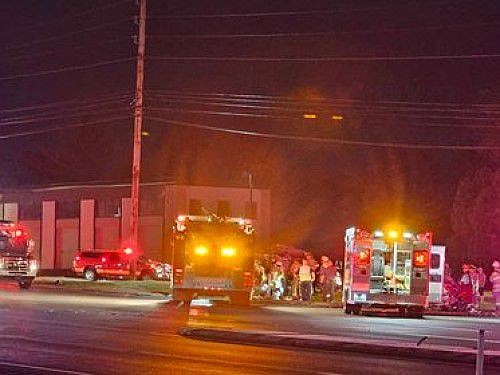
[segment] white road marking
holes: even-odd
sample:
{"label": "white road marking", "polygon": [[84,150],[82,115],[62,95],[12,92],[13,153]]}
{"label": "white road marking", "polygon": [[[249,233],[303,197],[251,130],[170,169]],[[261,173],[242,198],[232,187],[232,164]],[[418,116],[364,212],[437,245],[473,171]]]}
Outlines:
{"label": "white road marking", "polygon": [[50,372],[63,374],[82,375],[92,375],[92,373],[76,371],[68,370],[39,366],[35,366],[17,363],[0,361],[0,365],[14,367],[31,370],[41,370]]}

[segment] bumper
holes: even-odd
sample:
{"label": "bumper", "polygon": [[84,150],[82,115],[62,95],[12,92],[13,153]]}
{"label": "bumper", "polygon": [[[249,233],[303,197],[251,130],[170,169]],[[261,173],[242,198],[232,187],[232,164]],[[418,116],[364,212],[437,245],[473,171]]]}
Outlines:
{"label": "bumper", "polygon": [[176,300],[184,300],[184,301],[193,299],[195,297],[208,297],[206,296],[215,297],[230,297],[235,295],[239,295],[246,294],[250,295],[251,289],[234,289],[212,288],[191,288],[175,287],[174,285],[173,292],[173,299]]}
{"label": "bumper", "polygon": [[426,307],[428,303],[428,297],[425,295],[399,295],[386,293],[372,294],[365,292],[355,292],[353,291],[350,298],[346,302],[350,304],[360,304],[366,307],[380,307],[415,306],[421,306]]}

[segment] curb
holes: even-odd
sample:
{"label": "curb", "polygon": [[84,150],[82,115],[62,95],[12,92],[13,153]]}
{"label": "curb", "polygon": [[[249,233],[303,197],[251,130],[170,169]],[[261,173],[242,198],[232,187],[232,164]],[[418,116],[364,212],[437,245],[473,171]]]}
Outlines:
{"label": "curb", "polygon": [[76,295],[91,295],[109,297],[119,297],[142,298],[150,298],[155,299],[162,298],[166,298],[170,295],[162,292],[146,292],[130,290],[107,290],[96,288],[89,288],[85,287],[81,288],[69,288],[62,285],[39,284],[35,284],[34,287],[36,289],[46,291],[50,291],[56,293],[60,292],[61,293]]}
{"label": "curb", "polygon": [[[367,341],[363,342],[354,342],[338,340],[328,340],[311,338],[289,337],[285,335],[237,331],[203,328],[182,328],[177,332],[182,336],[201,340],[250,345],[279,346],[291,348],[299,348],[311,350],[360,353],[368,353],[378,355],[398,357],[403,357],[413,359],[418,358],[450,362],[461,363],[474,364],[476,360],[476,353],[467,352],[439,350],[431,348],[412,346],[397,346],[383,345]],[[485,365],[491,366],[500,367],[500,356],[485,354],[484,359]]]}

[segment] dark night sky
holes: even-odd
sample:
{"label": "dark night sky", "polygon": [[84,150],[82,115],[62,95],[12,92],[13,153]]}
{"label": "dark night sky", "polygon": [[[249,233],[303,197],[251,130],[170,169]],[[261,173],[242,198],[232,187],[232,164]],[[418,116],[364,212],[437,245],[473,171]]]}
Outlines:
{"label": "dark night sky", "polygon": [[[146,76],[146,127],[152,135],[144,139],[143,180],[173,179],[186,183],[244,185],[244,171],[252,171],[258,186],[272,188],[275,240],[313,248],[340,251],[343,227],[357,223],[373,227],[396,219],[418,230],[434,229],[439,241],[446,242],[451,235],[450,218],[453,197],[459,180],[483,162],[484,154],[471,151],[438,151],[323,144],[306,141],[276,140],[219,133],[158,122],[154,118],[267,133],[392,143],[498,145],[498,130],[486,126],[499,125],[500,77],[497,58],[411,61],[313,61],[303,62],[159,61],[156,57],[256,57],[319,58],[338,56],[417,56],[499,54],[500,3],[495,1],[228,1],[171,1],[149,0]],[[4,186],[37,185],[83,181],[125,181],[130,176],[131,134],[130,103],[133,97],[135,66],[133,59],[92,68],[86,65],[136,56],[131,36],[137,33],[132,17],[138,12],[133,1],[2,1],[0,5],[2,36],[0,58],[0,136],[59,127],[61,131],[0,139],[0,181]],[[10,112],[5,109],[68,101],[55,106]],[[302,113],[319,113],[319,120],[302,120]],[[333,113],[345,116],[341,124],[328,119]],[[76,129],[70,126],[104,120],[108,121]],[[215,14],[240,14],[232,17],[206,17]],[[255,97],[234,97],[229,94],[259,95]],[[183,15],[206,15],[202,17],[179,17]],[[280,13],[256,16],[252,13]],[[225,37],[206,38],[219,33]],[[253,37],[234,37],[251,33]],[[59,72],[38,74],[63,68]]]}

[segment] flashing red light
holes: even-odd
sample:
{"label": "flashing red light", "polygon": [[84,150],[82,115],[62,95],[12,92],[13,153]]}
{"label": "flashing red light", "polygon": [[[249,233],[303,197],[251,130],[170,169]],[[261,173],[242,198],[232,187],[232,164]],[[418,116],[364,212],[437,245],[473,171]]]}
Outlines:
{"label": "flashing red light", "polygon": [[82,258],[80,256],[76,256],[75,259],[77,261],[78,261]]}
{"label": "flashing red light", "polygon": [[131,255],[133,253],[133,249],[129,247],[127,248],[126,248],[123,250],[126,255]]}
{"label": "flashing red light", "polygon": [[429,258],[428,251],[424,250],[418,250],[413,252],[413,265],[416,267],[427,267]]}
{"label": "flashing red light", "polygon": [[107,258],[106,257],[102,257],[101,259],[102,263],[106,263],[107,262]]}
{"label": "flashing red light", "polygon": [[368,265],[370,262],[370,250],[368,249],[363,249],[365,250],[361,250],[357,255],[356,260],[356,264],[359,265]]}

